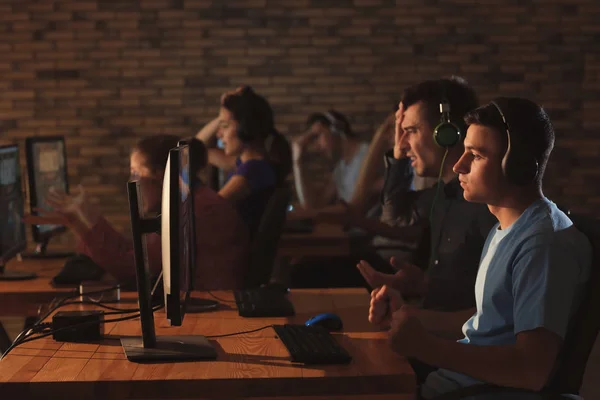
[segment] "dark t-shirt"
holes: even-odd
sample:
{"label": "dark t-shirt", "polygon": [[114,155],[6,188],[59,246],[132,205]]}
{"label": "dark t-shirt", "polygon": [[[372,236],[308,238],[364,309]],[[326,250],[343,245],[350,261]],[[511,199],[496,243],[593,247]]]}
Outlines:
{"label": "dark t-shirt", "polygon": [[236,170],[230,174],[229,178],[235,175],[243,176],[248,182],[251,191],[250,195],[237,203],[237,209],[248,227],[251,235],[255,233],[258,228],[260,220],[276,184],[276,176],[272,164],[265,160],[251,160],[244,162],[237,158],[236,163]]}

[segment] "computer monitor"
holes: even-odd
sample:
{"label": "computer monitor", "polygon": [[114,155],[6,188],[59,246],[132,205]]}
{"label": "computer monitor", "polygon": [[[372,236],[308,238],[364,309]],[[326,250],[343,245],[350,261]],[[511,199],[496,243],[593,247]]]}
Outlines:
{"label": "computer monitor", "polygon": [[[141,361],[214,360],[217,356],[215,348],[205,337],[200,335],[156,336],[150,289],[149,272],[144,234],[160,231],[162,236],[163,280],[165,296],[166,316],[171,325],[182,325],[185,307],[192,284],[195,239],[194,230],[190,228],[193,220],[193,195],[189,185],[189,150],[187,145],[182,145],[170,151],[164,177],[162,213],[160,218],[143,218],[141,199],[138,181],[129,181],[128,191],[140,312],[142,331],[142,337],[129,337],[120,339],[128,360]],[[168,203],[165,207],[164,198]]]}
{"label": "computer monitor", "polygon": [[[26,152],[30,209],[31,215],[38,215],[37,209],[51,210],[45,199],[49,189],[53,187],[65,193],[69,193],[65,142],[63,137],[28,137],[26,141]],[[25,256],[46,258],[53,257],[66,257],[73,254],[61,253],[50,253],[46,251],[49,240],[54,236],[66,230],[66,226],[51,224],[32,225],[32,236],[37,245],[35,252]]]}
{"label": "computer monitor", "polygon": [[170,152],[164,176],[161,209],[161,232],[163,281],[167,318],[172,326],[180,326],[182,323],[190,293],[193,287],[193,277],[195,273],[195,248],[194,209],[193,192],[191,188],[190,154],[188,144],[180,143],[178,147]]}
{"label": "computer monitor", "polygon": [[6,263],[26,248],[26,237],[25,226],[22,220],[24,211],[23,208],[23,197],[22,178],[19,157],[19,149],[18,145],[6,145],[0,147],[0,280],[17,280],[34,278],[36,274],[19,271],[12,271],[6,270]]}

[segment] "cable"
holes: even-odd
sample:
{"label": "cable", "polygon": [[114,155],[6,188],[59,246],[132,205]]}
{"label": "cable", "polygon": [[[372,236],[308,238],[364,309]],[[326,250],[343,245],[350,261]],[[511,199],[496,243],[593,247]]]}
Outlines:
{"label": "cable", "polygon": [[[430,209],[430,213],[429,218],[430,227],[432,226],[433,216],[440,189],[443,185],[443,174],[446,158],[450,149],[447,147],[441,162],[436,188],[432,204]],[[431,266],[431,264],[437,256],[437,246],[440,244],[431,242],[431,250],[430,257],[427,269]]]}
{"label": "cable", "polygon": [[235,300],[226,300],[219,297],[214,294],[209,290],[206,292],[212,297],[217,300],[221,302],[228,303],[235,303]]}
{"label": "cable", "polygon": [[270,324],[272,325],[263,326],[263,327],[252,330],[238,332],[226,334],[209,336],[206,336],[207,339],[211,339],[225,337],[234,336],[251,333],[258,332],[274,326],[274,325]]}
{"label": "cable", "polygon": [[67,327],[60,328],[33,338],[23,339],[20,344],[36,340],[55,334],[55,333],[73,329],[79,327],[96,324],[104,324],[108,323],[125,321],[134,319],[139,317],[139,314],[134,315],[125,317],[106,320],[96,321],[91,321],[69,326]]}

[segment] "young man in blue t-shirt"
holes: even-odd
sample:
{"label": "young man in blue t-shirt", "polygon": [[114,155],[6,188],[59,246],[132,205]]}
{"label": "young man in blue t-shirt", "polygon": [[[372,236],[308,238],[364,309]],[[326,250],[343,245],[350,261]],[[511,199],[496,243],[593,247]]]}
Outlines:
{"label": "young man in blue t-shirt", "polygon": [[[399,292],[384,286],[373,291],[369,316],[370,322],[390,327],[389,340],[392,348],[400,354],[439,368],[427,376],[420,390],[425,399],[463,387],[484,382],[502,386],[539,390],[549,381],[572,316],[580,303],[591,266],[591,247],[586,237],[575,228],[569,218],[542,194],[542,179],[554,141],[554,132],[548,116],[541,107],[528,100],[517,98],[500,98],[469,113],[465,119],[469,126],[465,140],[465,152],[455,166],[466,200],[486,204],[499,222],[489,234],[483,251],[475,287],[476,310],[471,316],[464,313],[444,313],[413,308],[405,305]],[[462,326],[463,338],[457,342],[445,339],[438,333],[457,331]],[[475,396],[468,399],[488,398]]]}

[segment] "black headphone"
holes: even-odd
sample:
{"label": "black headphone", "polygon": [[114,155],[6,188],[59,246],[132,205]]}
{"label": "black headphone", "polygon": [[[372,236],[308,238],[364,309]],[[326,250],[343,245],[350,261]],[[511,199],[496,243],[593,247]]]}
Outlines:
{"label": "black headphone", "polygon": [[517,141],[514,140],[517,136],[511,138],[510,128],[505,116],[500,107],[495,101],[491,101],[499,113],[503,121],[507,136],[507,149],[502,161],[502,169],[505,176],[513,183],[519,185],[527,185],[535,181],[539,173],[539,164],[536,158],[531,154],[527,154],[518,144],[514,146]]}
{"label": "black headphone", "polygon": [[451,121],[450,116],[450,103],[444,98],[440,104],[441,122],[434,128],[433,137],[436,144],[441,147],[447,148],[453,146],[458,143],[463,136],[463,132],[459,126]]}

